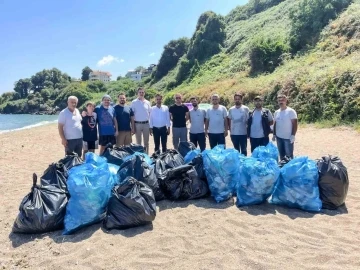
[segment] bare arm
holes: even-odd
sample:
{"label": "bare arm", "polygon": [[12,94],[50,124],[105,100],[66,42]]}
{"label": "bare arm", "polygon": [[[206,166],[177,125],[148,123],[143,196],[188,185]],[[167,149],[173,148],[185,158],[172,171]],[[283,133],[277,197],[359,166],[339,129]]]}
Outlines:
{"label": "bare arm", "polygon": [[116,119],[114,116],[113,120],[115,128],[115,132],[117,133],[118,131],[118,124]]}
{"label": "bare arm", "polygon": [[227,122],[228,130],[231,130],[231,119],[230,118],[226,118],[228,119],[224,122]]}
{"label": "bare arm", "polygon": [[65,148],[67,145],[67,141],[64,134],[64,129],[63,131],[64,124],[58,123],[58,131],[62,141],[62,144]]}
{"label": "bare arm", "polygon": [[229,120],[226,116],[224,119],[224,126],[226,133],[229,129],[230,124],[231,125]]}
{"label": "bare arm", "polygon": [[205,134],[209,133],[208,132],[209,123],[209,119],[207,117],[205,120]]}
{"label": "bare arm", "polygon": [[135,133],[135,125],[134,116],[131,116],[131,128],[133,133]]}
{"label": "bare arm", "polygon": [[291,119],[292,125],[292,133],[290,133],[294,136],[296,135],[298,127],[298,119]]}
{"label": "bare arm", "polygon": [[188,113],[187,111],[185,117],[187,122],[190,118],[189,115],[189,111]]}

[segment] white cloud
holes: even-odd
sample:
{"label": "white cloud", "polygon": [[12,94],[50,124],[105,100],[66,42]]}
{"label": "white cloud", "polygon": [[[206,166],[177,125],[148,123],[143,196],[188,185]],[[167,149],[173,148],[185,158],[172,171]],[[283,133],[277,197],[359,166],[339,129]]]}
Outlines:
{"label": "white cloud", "polygon": [[155,52],[153,52],[148,55],[151,57],[155,55]]}
{"label": "white cloud", "polygon": [[107,55],[109,56],[105,56],[100,60],[98,61],[97,65],[100,66],[109,65],[114,62],[120,62],[120,63],[124,62],[124,59],[120,59],[111,55]]}

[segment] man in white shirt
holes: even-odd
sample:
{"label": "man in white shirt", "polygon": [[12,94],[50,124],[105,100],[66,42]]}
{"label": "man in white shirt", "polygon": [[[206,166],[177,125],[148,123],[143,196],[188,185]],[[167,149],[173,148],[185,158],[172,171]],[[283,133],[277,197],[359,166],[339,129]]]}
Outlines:
{"label": "man in white shirt", "polygon": [[145,99],[145,91],[142,87],[138,88],[138,98],[132,101],[131,107],[134,113],[135,132],[136,140],[137,144],[142,144],[142,136],[144,141],[144,145],[147,155],[149,152],[148,153],[149,143],[149,118],[151,110],[151,105],[149,101]]}
{"label": "man in white shirt", "polygon": [[74,96],[69,96],[67,101],[68,107],[61,111],[59,115],[58,122],[58,128],[59,134],[61,138],[62,144],[65,148],[65,154],[68,155],[75,153],[80,157],[82,156],[83,137],[82,128],[82,123],[81,125],[82,118],[80,113],[77,108],[78,98]]}
{"label": "man in white shirt", "polygon": [[277,110],[274,115],[275,124],[274,125],[274,131],[273,142],[276,139],[280,157],[281,160],[285,155],[293,158],[294,145],[296,132],[297,132],[298,125],[297,114],[293,108],[287,107],[287,97],[281,93],[277,98],[280,109]]}
{"label": "man in white shirt", "polygon": [[247,122],[249,114],[249,107],[242,105],[242,95],[237,93],[234,97],[235,106],[231,107],[228,114],[230,134],[231,134],[231,138],[234,148],[240,152],[247,157]]}
{"label": "man in white shirt", "polygon": [[212,108],[208,109],[206,114],[205,131],[205,135],[209,137],[210,148],[213,148],[218,145],[225,145],[225,138],[228,134],[228,130],[227,111],[225,107],[219,104],[220,99],[218,94],[213,94],[211,98],[213,104]]}
{"label": "man in white shirt", "polygon": [[248,126],[248,137],[250,137],[251,151],[252,152],[259,146],[266,146],[269,142],[269,135],[271,131],[271,125],[273,125],[273,117],[269,109],[263,108],[263,99],[261,96],[257,96],[254,100],[255,109],[249,113]]}
{"label": "man in white shirt", "polygon": [[190,140],[195,146],[196,147],[199,145],[201,152],[205,150],[206,146],[206,142],[205,131],[204,126],[206,118],[206,112],[205,110],[198,107],[198,101],[196,97],[191,97],[190,101],[192,104],[193,108],[189,113],[189,118],[191,125],[189,134]]}
{"label": "man in white shirt", "polygon": [[156,105],[151,108],[150,118],[149,122],[150,126],[150,135],[154,137],[154,141],[155,147],[154,151],[160,153],[160,140],[162,147],[162,152],[166,152],[167,148],[167,137],[170,133],[170,116],[169,109],[166,105],[162,105],[162,95],[158,94],[157,93],[156,97]]}

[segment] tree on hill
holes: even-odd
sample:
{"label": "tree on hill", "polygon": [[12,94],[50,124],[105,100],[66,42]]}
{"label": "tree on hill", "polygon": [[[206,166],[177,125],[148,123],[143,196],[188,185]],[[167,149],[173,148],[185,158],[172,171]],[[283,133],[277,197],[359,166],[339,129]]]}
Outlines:
{"label": "tree on hill", "polygon": [[44,69],[44,70],[36,73],[36,74],[31,77],[32,88],[31,89],[35,92],[41,92],[42,89],[47,88],[58,89],[62,89],[66,87],[71,81],[71,77],[66,74],[67,73],[62,73],[59,69],[55,68],[53,68],[49,70]]}
{"label": "tree on hill", "polygon": [[92,70],[90,69],[91,68],[87,66],[82,69],[82,73],[81,80],[83,81],[87,81],[89,80],[89,76],[90,72],[92,72]]}
{"label": "tree on hill", "polygon": [[26,98],[28,96],[29,92],[32,87],[32,83],[30,79],[26,78],[27,79],[20,79],[19,81],[15,82],[14,91],[18,93],[19,94],[21,98]]}
{"label": "tree on hill", "polygon": [[155,70],[154,75],[155,81],[158,81],[177,65],[178,62],[181,57],[186,54],[190,43],[189,39],[185,37],[175,40],[171,40],[168,44],[164,46],[164,50],[162,54],[158,64]]}

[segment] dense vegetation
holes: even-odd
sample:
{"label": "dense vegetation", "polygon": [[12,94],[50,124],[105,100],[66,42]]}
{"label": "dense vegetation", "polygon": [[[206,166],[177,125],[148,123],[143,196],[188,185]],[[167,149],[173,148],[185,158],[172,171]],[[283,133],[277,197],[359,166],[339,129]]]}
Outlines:
{"label": "dense vegetation", "polygon": [[325,120],[333,120],[337,122],[359,122],[360,109],[360,0],[250,0],[248,4],[234,8],[227,16],[223,17],[212,12],[207,12],[201,15],[191,38],[182,38],[171,41],[166,45],[156,68],[151,75],[139,83],[118,76],[118,80],[105,85],[99,82],[88,82],[86,77],[89,67],[84,68],[82,82],[70,82],[70,78],[56,69],[40,72],[30,78],[19,80],[15,85],[14,92],[4,93],[0,99],[0,109],[4,112],[26,112],[56,106],[63,107],[67,96],[73,93],[79,97],[81,106],[88,100],[99,101],[102,95],[107,91],[114,99],[119,92],[126,92],[129,100],[135,96],[135,90],[138,85],[144,85],[149,90],[147,96],[151,99],[158,90],[165,93],[165,103],[173,103],[173,93],[182,92],[186,99],[195,94],[204,102],[208,102],[211,93],[219,93],[223,104],[230,107],[233,93],[239,91],[245,93],[245,102],[249,103],[258,94],[264,95],[266,104],[272,110],[276,109],[276,96],[280,91],[290,96],[291,106],[297,110],[302,121],[311,122]]}

